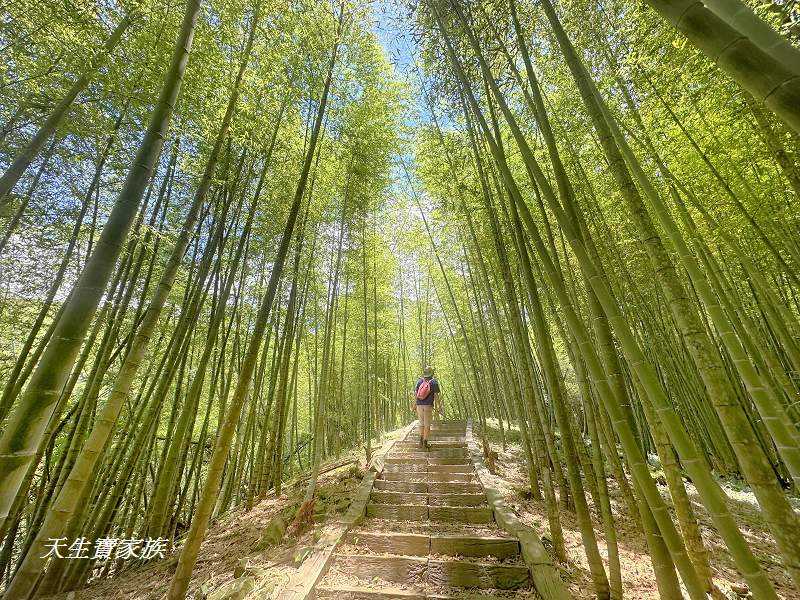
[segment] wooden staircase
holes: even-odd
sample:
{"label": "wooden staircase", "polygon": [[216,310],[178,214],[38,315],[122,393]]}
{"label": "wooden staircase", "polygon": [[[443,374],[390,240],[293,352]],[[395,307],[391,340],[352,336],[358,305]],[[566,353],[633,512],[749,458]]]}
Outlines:
{"label": "wooden staircase", "polygon": [[419,448],[416,428],[403,440],[395,443],[386,456],[383,472],[374,483],[366,509],[366,519],[356,528],[349,531],[342,544],[338,546],[326,574],[315,587],[314,594],[317,599],[355,600],[428,599],[535,598],[528,567],[522,559],[518,540],[502,531],[496,524],[484,490],[477,477],[466,443],[466,422],[441,422],[434,425],[428,452]]}

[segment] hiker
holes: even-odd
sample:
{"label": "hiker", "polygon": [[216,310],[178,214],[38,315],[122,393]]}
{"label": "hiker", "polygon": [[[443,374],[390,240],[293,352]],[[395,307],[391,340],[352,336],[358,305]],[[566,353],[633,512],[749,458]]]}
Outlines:
{"label": "hiker", "polygon": [[426,366],[423,370],[422,376],[417,382],[415,388],[415,407],[419,421],[420,433],[420,448],[427,449],[429,448],[428,436],[429,437],[434,404],[439,399],[440,389],[438,381],[434,377],[434,369],[430,366]]}

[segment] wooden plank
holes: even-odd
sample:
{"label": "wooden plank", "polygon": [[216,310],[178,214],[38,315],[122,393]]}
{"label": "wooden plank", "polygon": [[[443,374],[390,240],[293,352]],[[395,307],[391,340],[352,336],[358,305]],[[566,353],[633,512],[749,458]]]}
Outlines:
{"label": "wooden plank", "polygon": [[374,552],[382,552],[399,555],[424,556],[429,555],[431,538],[427,535],[403,533],[378,533],[359,531],[361,532],[351,532],[348,536],[347,541],[357,546],[362,547]]}
{"label": "wooden plank", "polygon": [[428,509],[427,505],[401,505],[379,504],[371,503],[367,505],[367,517],[395,520],[419,520],[428,518]]}
{"label": "wooden plank", "polygon": [[484,489],[498,525],[510,534],[518,538],[522,555],[528,567],[537,592],[545,600],[569,600],[570,596],[550,555],[544,547],[539,537],[533,529],[522,524],[505,504],[501,494],[491,487],[491,475],[485,465],[482,453],[473,437],[471,419],[467,427],[466,439],[477,476]]}
{"label": "wooden plank", "polygon": [[527,566],[448,560],[436,560],[432,559],[428,561],[427,576],[429,584],[440,586],[510,590],[522,588],[529,585],[529,575]]}
{"label": "wooden plank", "polygon": [[428,559],[403,556],[355,555],[347,554],[335,554],[333,561],[333,566],[347,573],[366,580],[376,578],[384,581],[409,585],[419,584],[425,581]]}
{"label": "wooden plank", "polygon": [[508,538],[469,536],[445,535],[432,535],[430,541],[430,553],[435,554],[472,557],[493,556],[500,559],[512,557],[519,555],[520,549],[519,543],[516,539]]}
{"label": "wooden plank", "polygon": [[428,506],[428,515],[431,521],[438,521],[464,523],[473,524],[483,524],[493,522],[494,518],[491,508],[485,507],[442,506]]}

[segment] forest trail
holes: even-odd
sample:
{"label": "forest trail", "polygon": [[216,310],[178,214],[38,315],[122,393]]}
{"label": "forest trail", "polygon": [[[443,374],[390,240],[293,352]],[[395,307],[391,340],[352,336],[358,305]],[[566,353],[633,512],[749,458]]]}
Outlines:
{"label": "forest trail", "polygon": [[[29,600],[62,594],[101,600],[231,600],[252,584],[260,595],[316,591],[322,597],[542,597],[579,599],[799,600],[800,575],[800,0],[508,0],[307,0],[125,0],[106,2],[20,2],[4,2],[0,30],[0,591],[1,600]],[[418,378],[427,371],[439,381],[441,419],[433,452],[416,452],[411,411]]]}
{"label": "forest trail", "polygon": [[375,481],[366,510],[366,520],[348,534],[334,555],[330,568],[315,589],[315,597],[321,599],[378,599],[399,598],[411,600],[457,598],[539,598],[533,588],[529,570],[522,558],[519,540],[511,536],[497,525],[485,491],[477,475],[467,442],[467,422],[445,421],[435,424],[431,434],[431,448],[427,452],[418,448],[418,427],[414,427],[404,439],[395,443],[387,454],[383,471]]}

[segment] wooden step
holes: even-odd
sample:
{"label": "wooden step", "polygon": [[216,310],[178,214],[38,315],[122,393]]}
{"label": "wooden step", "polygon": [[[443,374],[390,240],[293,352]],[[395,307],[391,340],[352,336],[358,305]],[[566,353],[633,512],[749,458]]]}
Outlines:
{"label": "wooden step", "polygon": [[492,593],[478,593],[472,590],[454,594],[425,593],[394,587],[381,587],[381,588],[344,585],[332,586],[317,586],[315,598],[322,600],[445,600],[498,600],[498,598],[511,598],[504,594],[502,597]]}
{"label": "wooden step", "polygon": [[392,588],[386,587],[379,589],[361,587],[341,586],[331,587],[318,585],[315,589],[315,593],[314,598],[322,600],[334,599],[339,600],[426,600],[427,596],[423,593],[414,592],[399,588]]}
{"label": "wooden step", "polygon": [[363,547],[373,552],[380,553],[388,553],[397,555],[426,556],[430,553],[431,536],[423,534],[402,533],[390,532],[362,532],[350,533],[346,541],[356,546]]}
{"label": "wooden step", "polygon": [[332,567],[359,578],[369,580],[374,578],[391,583],[401,583],[407,585],[422,585],[425,581],[428,559],[405,556],[391,556],[360,554],[349,554],[335,553],[333,560]]}
{"label": "wooden step", "polygon": [[392,481],[381,479],[376,479],[373,488],[375,490],[381,490],[401,492],[412,493],[428,493],[428,484],[425,482],[408,482]]}
{"label": "wooden step", "polygon": [[471,482],[475,481],[475,473],[449,473],[427,472],[422,473],[406,472],[390,472],[384,471],[381,477],[385,480],[389,481],[412,482],[440,483],[459,482]]}
{"label": "wooden step", "polygon": [[428,493],[428,506],[479,506],[485,504],[487,501],[486,495],[481,492],[476,493],[443,493],[439,494],[433,493]]}
{"label": "wooden step", "polygon": [[479,557],[493,556],[499,559],[511,558],[519,555],[520,551],[519,542],[513,538],[490,537],[437,534],[430,537],[430,553],[435,554],[448,555],[452,556]]}
{"label": "wooden step", "polygon": [[483,493],[483,488],[479,483],[473,482],[434,482],[430,483],[425,481],[404,481],[396,480],[376,479],[374,483],[374,489],[379,490],[402,492],[423,493],[441,493],[445,494],[452,493],[460,494],[469,493]]}
{"label": "wooden step", "polygon": [[419,452],[418,456],[414,456],[399,454],[389,455],[384,461],[384,465],[415,464],[419,463],[431,465],[456,466],[467,466],[474,468],[473,464],[470,458],[466,457],[432,457]]}
{"label": "wooden step", "polygon": [[432,448],[428,450],[423,450],[418,448],[400,449],[392,452],[387,455],[387,460],[395,458],[435,459],[450,458],[459,458],[471,460],[467,448],[451,447],[449,448]]}
{"label": "wooden step", "polygon": [[447,506],[432,506],[416,504],[381,504],[372,502],[367,505],[366,513],[368,517],[392,520],[406,520],[413,521],[426,520],[457,523],[482,524],[493,522],[493,512],[487,507]]}
{"label": "wooden step", "polygon": [[[466,441],[455,441],[451,442],[443,441],[437,441],[429,440],[430,445],[432,450],[450,448],[466,448]],[[413,440],[408,440],[395,442],[390,452],[400,449],[419,449],[419,443],[418,438]]]}
{"label": "wooden step", "polygon": [[371,500],[376,503],[393,504],[424,504],[438,506],[444,505],[455,506],[479,506],[487,502],[485,494],[477,493],[460,493],[441,494],[423,493],[403,492],[387,490],[373,490],[371,496]]}
{"label": "wooden step", "polygon": [[432,521],[455,522],[461,523],[478,524],[492,523],[494,519],[493,513],[491,509],[486,507],[446,506],[428,506],[428,518]]}
{"label": "wooden step", "polygon": [[401,556],[338,553],[334,555],[332,567],[347,574],[357,575],[359,579],[370,580],[374,579],[406,585],[420,585],[426,583],[432,585],[450,588],[473,588],[511,590],[529,586],[529,574],[527,566],[458,560],[442,560]]}
{"label": "wooden step", "polygon": [[405,504],[401,505],[369,503],[366,510],[366,517],[394,520],[419,521],[428,519],[428,505],[419,505]]}
{"label": "wooden step", "polygon": [[427,472],[423,473],[397,473],[384,471],[381,475],[381,479],[385,481],[394,481],[418,483],[428,483],[432,484],[439,483],[471,483],[475,482],[475,473],[431,473]]}
{"label": "wooden step", "polygon": [[435,465],[452,465],[473,466],[471,459],[467,456],[455,456],[439,455],[434,451],[426,453],[421,452],[415,453],[396,453],[388,456],[385,460],[385,464],[412,464],[419,463]]}
{"label": "wooden step", "polygon": [[418,473],[422,472],[439,473],[474,473],[474,468],[471,464],[449,465],[431,465],[420,461],[412,463],[388,464],[385,465],[384,472],[403,472]]}
{"label": "wooden step", "polygon": [[492,556],[499,559],[513,558],[519,555],[520,547],[517,539],[509,538],[483,536],[436,534],[431,535],[396,532],[377,532],[361,531],[349,534],[346,541],[354,546],[378,553],[408,556],[426,556],[433,554],[448,556],[479,557]]}
{"label": "wooden step", "polygon": [[428,493],[422,493],[407,492],[384,490],[379,490],[373,489],[370,498],[371,502],[382,504],[427,504]]}
{"label": "wooden step", "polygon": [[528,567],[519,565],[510,565],[454,560],[436,560],[432,559],[428,561],[426,576],[430,585],[463,588],[485,588],[508,590],[523,588],[530,585]]}

